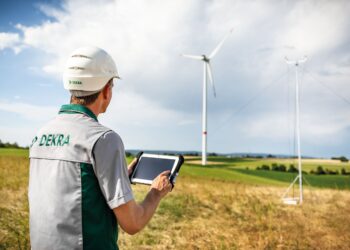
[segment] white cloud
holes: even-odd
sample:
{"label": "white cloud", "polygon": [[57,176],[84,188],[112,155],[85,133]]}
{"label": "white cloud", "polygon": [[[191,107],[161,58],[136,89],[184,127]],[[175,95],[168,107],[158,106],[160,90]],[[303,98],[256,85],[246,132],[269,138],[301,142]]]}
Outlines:
{"label": "white cloud", "polygon": [[284,21],[285,25],[288,29],[284,31],[284,36],[278,36],[278,43],[293,45],[301,55],[306,54],[312,55],[323,50],[333,48],[342,43],[348,34],[347,35],[348,25],[348,16],[347,14],[350,7],[350,3],[346,1],[332,2],[334,1],[319,1],[314,0],[310,1],[300,1],[296,2],[295,6],[288,14]]}
{"label": "white cloud", "polygon": [[[331,137],[333,143],[342,141],[345,138],[338,138],[333,136],[345,131],[349,126],[350,122],[350,118],[346,119],[340,114],[326,117],[316,116],[311,113],[302,113],[300,117],[301,138],[305,141],[313,142],[317,141],[320,143],[328,143]],[[290,119],[284,113],[265,113],[264,115],[255,117],[254,122],[248,124],[244,129],[246,136],[250,137],[270,139],[271,137],[275,140],[287,140],[293,137],[295,129],[294,118]]]}
{"label": "white cloud", "polygon": [[13,113],[18,114],[26,119],[30,121],[47,121],[55,115],[58,111],[57,107],[39,106],[26,103],[19,102],[15,102],[1,101],[0,99],[0,110]]}
{"label": "white cloud", "polygon": [[[121,72],[125,74],[132,72],[142,72],[142,74],[149,74],[160,73],[165,66],[169,55],[166,51],[170,49],[176,44],[181,41],[181,37],[187,29],[182,17],[191,5],[190,1],[165,2],[159,1],[142,2],[138,1],[101,1],[80,1],[67,1],[63,3],[64,12],[46,6],[41,8],[49,17],[54,17],[58,21],[47,21],[37,26],[16,25],[23,34],[23,44],[45,51],[52,56],[52,63],[43,66],[43,70],[48,73],[53,73],[59,77],[62,72],[67,57],[75,48],[85,45],[92,44],[103,48],[110,52],[122,68]],[[143,66],[147,64],[147,69]]]}
{"label": "white cloud", "polygon": [[[348,83],[350,59],[349,48],[345,45],[350,43],[348,28],[350,21],[348,13],[350,3],[346,1],[235,1],[226,0],[216,1],[186,0],[173,1],[155,0],[146,1],[66,0],[59,9],[48,5],[39,5],[39,9],[52,19],[35,26],[20,24],[16,26],[20,34],[3,33],[7,40],[0,38],[0,48],[10,48],[19,50],[24,46],[37,49],[46,53],[49,59],[45,58],[40,65],[33,65],[33,69],[41,69],[45,74],[52,75],[60,84],[62,71],[67,57],[72,50],[83,45],[92,44],[106,49],[115,59],[123,80],[111,104],[109,115],[103,118],[107,123],[124,127],[128,134],[134,133],[127,126],[150,128],[180,127],[184,130],[199,125],[201,121],[201,94],[202,68],[200,64],[179,57],[180,53],[202,54],[210,52],[230,28],[234,27],[234,31],[212,63],[213,71],[217,89],[217,99],[213,100],[209,89],[208,119],[213,123],[218,123],[215,119],[228,116],[249,99],[261,88],[286,71],[286,66],[283,59],[286,55],[293,59],[307,54],[310,59],[305,66],[323,81],[332,83],[332,88],[350,98]],[[318,101],[318,97],[312,89],[303,89],[312,101],[305,104],[308,109],[306,120],[305,138],[325,137],[342,133],[350,122],[346,117],[346,109],[342,108],[337,120],[328,119],[329,123],[323,123],[318,117],[329,117],[339,105],[329,98],[322,106]],[[278,119],[283,113],[271,113],[273,108],[279,103],[273,102],[283,93],[276,91],[265,93],[272,96],[254,111],[245,116],[244,122],[235,121],[249,135],[264,138],[269,135],[277,140],[285,140],[285,130],[272,129],[275,123],[283,123]],[[266,106],[265,115],[259,120],[261,106]],[[311,86],[312,80],[305,77],[305,86]],[[220,142],[220,147],[229,146],[229,142]],[[162,138],[154,138],[161,144]],[[198,138],[191,137],[187,140],[193,140]]]}
{"label": "white cloud", "polygon": [[16,54],[20,52],[22,48],[22,47],[20,44],[20,38],[19,34],[15,33],[8,33],[0,32],[0,50],[3,50],[7,48],[11,48]]}
{"label": "white cloud", "polygon": [[12,143],[17,142],[19,145],[24,146],[29,146],[33,139],[35,135],[36,130],[32,128],[27,126],[14,126],[8,127],[10,126],[4,126],[0,125],[0,138],[2,142],[10,142]]}
{"label": "white cloud", "polygon": [[102,114],[99,118],[102,122],[102,123],[114,128],[118,127],[120,129],[135,133],[136,130],[140,131],[148,129],[163,130],[165,128],[169,128],[179,126],[187,126],[200,122],[194,120],[194,116],[181,111],[168,109],[161,106],[156,102],[142,96],[142,95],[127,91],[118,91],[115,93],[106,115]]}
{"label": "white cloud", "polygon": [[[145,125],[160,128],[172,124],[176,124],[180,122],[185,118],[185,114],[177,111],[164,108],[160,106],[155,102],[146,98],[141,95],[130,92],[124,92],[116,93],[109,107],[108,113],[105,119],[110,123],[118,124],[122,126],[127,126],[144,127]],[[119,114],[114,116],[108,115],[110,114]]]}

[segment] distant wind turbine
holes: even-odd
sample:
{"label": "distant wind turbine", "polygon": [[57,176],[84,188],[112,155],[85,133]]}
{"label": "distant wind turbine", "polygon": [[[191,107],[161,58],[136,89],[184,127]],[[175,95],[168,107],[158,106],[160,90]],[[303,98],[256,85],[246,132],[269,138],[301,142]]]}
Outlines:
{"label": "distant wind turbine", "polygon": [[[289,60],[286,56],[285,59],[286,63],[295,66],[295,75],[296,91],[295,95],[296,101],[295,100],[296,116],[296,129],[297,143],[298,165],[298,170],[299,174],[298,175],[290,185],[286,191],[283,195],[283,202],[286,204],[292,205],[301,204],[303,203],[303,189],[302,178],[303,180],[302,173],[301,151],[300,142],[300,120],[299,115],[300,111],[299,91],[298,70],[299,65],[306,62],[307,61],[307,57],[305,55],[302,59],[296,60],[295,61]],[[299,198],[291,197],[293,198],[285,197],[287,196],[289,191],[294,184],[299,178]]]}
{"label": "distant wind turbine", "polygon": [[213,89],[213,93],[215,98],[216,96],[215,85],[214,85],[212,72],[211,68],[210,61],[218,52],[221,48],[225,41],[232,32],[233,30],[232,28],[230,31],[215,48],[210,54],[209,56],[204,55],[192,55],[182,54],[182,56],[189,58],[203,61],[204,70],[203,79],[203,93],[202,126],[202,165],[206,165],[207,163],[207,76],[208,76]]}

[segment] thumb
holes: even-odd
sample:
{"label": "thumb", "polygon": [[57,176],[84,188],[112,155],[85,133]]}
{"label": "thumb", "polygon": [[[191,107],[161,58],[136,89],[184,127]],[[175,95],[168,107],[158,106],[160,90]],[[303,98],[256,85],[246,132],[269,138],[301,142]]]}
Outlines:
{"label": "thumb", "polygon": [[169,175],[171,171],[169,170],[165,170],[167,171],[163,171],[159,176],[168,176]]}

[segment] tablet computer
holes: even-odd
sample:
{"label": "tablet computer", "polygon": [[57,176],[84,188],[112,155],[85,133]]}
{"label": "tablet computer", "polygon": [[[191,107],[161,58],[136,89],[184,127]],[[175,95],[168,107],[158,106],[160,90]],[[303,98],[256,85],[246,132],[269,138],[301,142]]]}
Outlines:
{"label": "tablet computer", "polygon": [[146,184],[150,185],[157,176],[161,173],[170,169],[170,173],[169,178],[173,186],[184,159],[182,155],[176,156],[163,155],[149,154],[145,153],[143,154],[139,154],[137,158],[138,160],[136,166],[135,166],[130,179],[133,184],[137,183]]}

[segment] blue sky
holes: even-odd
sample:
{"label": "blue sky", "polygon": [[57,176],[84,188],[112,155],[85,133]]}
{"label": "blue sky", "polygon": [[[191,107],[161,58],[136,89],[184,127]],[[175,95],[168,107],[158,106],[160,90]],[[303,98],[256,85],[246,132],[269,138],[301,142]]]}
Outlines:
{"label": "blue sky", "polygon": [[47,4],[59,8],[61,2],[52,0],[37,1],[19,0],[13,1],[1,1],[0,4],[1,13],[0,20],[0,28],[2,32],[11,32],[16,31],[14,26],[18,23],[29,25],[38,25],[49,18],[49,17],[44,14],[39,8],[39,4]]}
{"label": "blue sky", "polygon": [[307,55],[309,60],[300,67],[301,99],[301,119],[302,151],[304,155],[327,157],[341,155],[350,156],[350,147],[348,141],[350,137],[350,35],[348,29],[350,22],[348,1],[231,1],[227,0],[209,1],[191,0],[169,1],[153,0],[149,1],[69,0],[63,1],[0,1],[0,140],[18,142],[22,145],[29,145],[37,129],[54,116],[61,105],[68,102],[69,96],[63,88],[61,77],[65,61],[70,53],[78,47],[86,45],[100,46],[109,52],[115,60],[123,80],[117,84],[111,105],[107,113],[100,116],[100,121],[113,129],[121,135],[127,149],[201,150],[201,123],[202,63],[180,57],[180,53],[199,54],[208,54],[233,26],[234,31],[212,62],[217,98],[213,97],[211,88],[208,88],[208,150],[218,152],[255,152],[292,154],[294,150],[294,68],[285,64],[284,57],[295,59]]}

